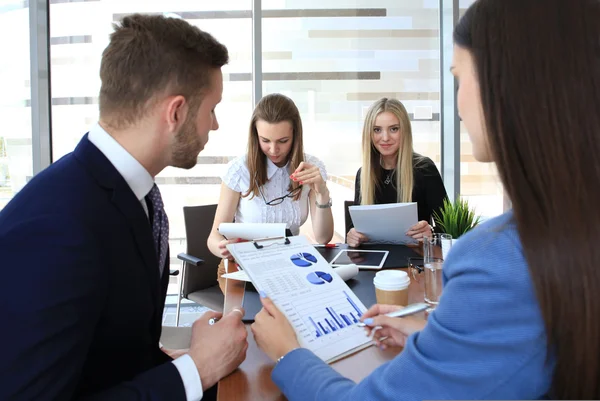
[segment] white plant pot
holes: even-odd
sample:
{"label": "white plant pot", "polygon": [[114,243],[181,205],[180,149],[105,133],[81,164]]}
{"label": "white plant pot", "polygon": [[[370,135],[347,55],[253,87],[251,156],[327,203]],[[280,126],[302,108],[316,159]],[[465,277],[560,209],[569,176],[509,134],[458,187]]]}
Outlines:
{"label": "white plant pot", "polygon": [[[459,239],[453,239],[449,240],[443,240],[442,243],[442,255],[443,259],[446,259],[449,251],[450,251],[451,248],[455,246],[458,240]],[[448,243],[443,243],[445,242],[450,242]]]}

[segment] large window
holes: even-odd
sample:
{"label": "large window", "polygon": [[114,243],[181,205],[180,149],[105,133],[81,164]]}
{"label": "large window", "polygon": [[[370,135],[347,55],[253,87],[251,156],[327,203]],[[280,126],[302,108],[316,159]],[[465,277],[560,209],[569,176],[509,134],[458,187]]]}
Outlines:
{"label": "large window", "polygon": [[[99,71],[101,53],[108,43],[113,24],[125,15],[137,12],[144,13],[158,13],[185,20],[210,33],[227,46],[230,54],[230,64],[224,67],[224,87],[223,100],[216,110],[220,126],[219,130],[210,134],[210,141],[198,159],[198,164],[190,170],[167,168],[155,178],[160,187],[170,223],[171,256],[184,250],[185,227],[183,220],[182,206],[217,203],[220,185],[220,176],[227,161],[245,151],[247,132],[252,109],[252,59],[251,0],[229,0],[225,2],[214,2],[190,0],[174,0],[169,2],[126,0],[103,0],[93,2],[61,3],[51,4],[50,16],[52,55],[51,65],[52,73],[53,152],[55,160],[73,149],[84,134],[98,119],[98,95],[100,86]],[[173,256],[172,264],[179,264]]]}
{"label": "large window", "polygon": [[4,207],[10,200],[25,184],[32,175],[32,142],[31,119],[30,78],[29,9],[25,6],[23,1],[0,1],[0,68],[0,120],[3,126],[0,132],[0,210]]}
{"label": "large window", "polygon": [[472,154],[472,146],[467,132],[461,121],[460,141],[461,167],[461,178],[460,183],[461,197],[468,200],[471,206],[475,208],[476,212],[485,218],[493,217],[502,213],[504,208],[504,191],[494,163],[481,163],[475,160]]}
{"label": "large window", "polygon": [[440,166],[440,128],[439,9],[437,1],[359,0],[263,0],[262,19],[262,43],[263,85],[264,93],[280,92],[291,97],[299,107],[303,119],[305,151],[319,157],[325,162],[331,180],[329,185],[334,201],[334,217],[336,232],[344,236],[343,200],[354,199],[354,177],[361,164],[361,136],[363,119],[369,106],[380,97],[394,97],[403,102],[411,116],[415,151],[427,156]]}
{"label": "large window", "polygon": [[[440,79],[440,0],[262,0],[262,8],[256,15],[261,17],[261,74],[253,77],[252,0],[203,1],[195,0],[174,0],[167,2],[156,0],[51,0],[50,11],[52,148],[54,161],[73,150],[83,135],[98,119],[99,69],[102,51],[108,43],[113,24],[131,12],[154,13],[184,19],[210,33],[227,46],[230,54],[230,64],[224,67],[224,100],[216,110],[221,129],[212,133],[208,145],[198,158],[197,165],[189,170],[167,168],[155,179],[161,188],[170,222],[172,256],[186,248],[182,206],[217,203],[221,176],[228,161],[245,152],[252,105],[253,79],[261,80],[263,94],[279,92],[290,96],[299,107],[305,128],[305,150],[325,161],[330,177],[329,186],[333,198],[335,231],[344,236],[343,200],[353,199],[355,174],[361,163],[361,132],[366,109],[380,97],[395,97],[404,103],[411,117],[415,151],[431,158],[441,168]],[[32,175],[32,136],[31,111],[29,2],[20,0],[0,0],[0,94],[0,114],[5,128],[0,133],[0,209],[18,192]],[[467,133],[461,123],[460,140],[460,192],[486,218],[501,213],[505,199],[494,165],[477,163],[473,158]],[[475,0],[459,0],[461,13]],[[453,141],[454,132],[443,132],[447,141]],[[451,0],[444,0],[444,5],[456,4]],[[179,266],[173,257],[170,263]]]}

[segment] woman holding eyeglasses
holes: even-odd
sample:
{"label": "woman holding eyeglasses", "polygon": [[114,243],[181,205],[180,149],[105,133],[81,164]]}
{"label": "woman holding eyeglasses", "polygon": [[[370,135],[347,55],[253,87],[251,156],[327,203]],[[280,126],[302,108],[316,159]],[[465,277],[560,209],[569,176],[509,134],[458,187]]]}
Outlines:
{"label": "woman holding eyeglasses", "polygon": [[237,239],[226,239],[217,231],[221,222],[258,223],[286,223],[290,235],[298,235],[300,228],[310,213],[315,239],[320,243],[328,243],[333,235],[333,219],[331,209],[331,199],[326,183],[326,172],[324,164],[316,157],[305,154],[303,150],[302,123],[298,109],[291,99],[281,94],[271,94],[262,98],[254,110],[250,125],[247,154],[230,162],[222,179],[221,193],[211,233],[207,243],[212,253],[225,259],[232,259],[226,247],[228,243],[237,242]]}

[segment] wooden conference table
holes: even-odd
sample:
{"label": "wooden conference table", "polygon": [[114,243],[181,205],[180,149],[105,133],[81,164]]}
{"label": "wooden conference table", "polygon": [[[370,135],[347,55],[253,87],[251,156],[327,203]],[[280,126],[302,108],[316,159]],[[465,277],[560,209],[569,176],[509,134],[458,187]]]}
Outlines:
{"label": "wooden conference table", "polygon": [[[236,371],[219,382],[217,400],[222,401],[234,400],[239,401],[282,400],[286,399],[271,380],[271,372],[274,364],[257,346],[250,328],[250,324],[246,324],[249,345],[245,360]],[[358,382],[382,364],[392,359],[401,352],[402,348],[389,348],[383,351],[373,346],[331,364],[334,369],[344,376]],[[241,281],[227,279],[219,277],[221,288],[225,288],[225,295],[224,314],[230,312],[234,307],[242,305],[245,283]],[[408,271],[411,281],[409,288],[409,303],[423,302],[424,292],[423,285],[424,279],[422,278],[417,282],[412,277],[412,273]],[[400,270],[408,270],[404,268]]]}

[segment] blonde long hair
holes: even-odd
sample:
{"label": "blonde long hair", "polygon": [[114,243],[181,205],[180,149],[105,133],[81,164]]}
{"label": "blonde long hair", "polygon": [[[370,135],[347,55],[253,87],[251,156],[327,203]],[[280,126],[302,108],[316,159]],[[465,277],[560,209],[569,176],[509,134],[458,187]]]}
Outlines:
{"label": "blonde long hair", "polygon": [[[302,123],[299,111],[294,102],[289,97],[276,93],[270,94],[262,98],[257,105],[252,115],[249,132],[247,155],[247,163],[250,176],[250,185],[248,191],[241,196],[246,197],[251,195],[250,199],[260,194],[259,188],[267,182],[267,157],[262,151],[259,143],[258,134],[256,127],[256,122],[261,120],[271,124],[274,124],[286,121],[290,122],[293,131],[292,144],[288,157],[290,173],[294,171],[304,161],[303,142],[303,134]],[[290,181],[289,190],[290,192],[301,185],[296,182]],[[298,200],[301,194],[300,191],[294,196],[294,200]]]}
{"label": "blonde long hair", "polygon": [[370,106],[363,125],[362,142],[362,166],[360,180],[361,187],[360,196],[362,205],[374,205],[376,190],[380,189],[381,184],[378,175],[381,154],[376,149],[373,143],[373,133],[376,119],[378,115],[384,112],[391,112],[399,119],[402,145],[399,149],[396,168],[396,176],[397,202],[412,202],[412,195],[414,183],[413,166],[413,144],[411,124],[408,114],[403,104],[395,99],[381,98]]}

